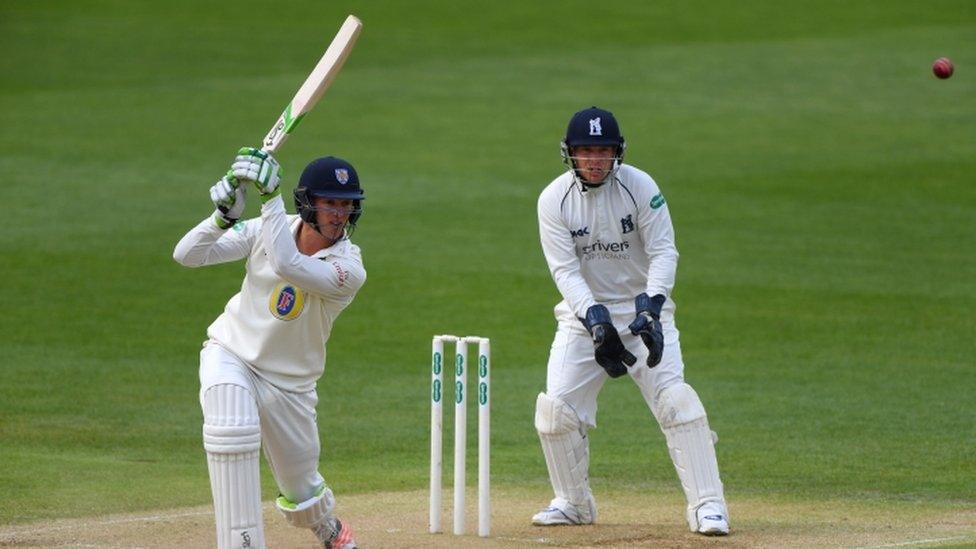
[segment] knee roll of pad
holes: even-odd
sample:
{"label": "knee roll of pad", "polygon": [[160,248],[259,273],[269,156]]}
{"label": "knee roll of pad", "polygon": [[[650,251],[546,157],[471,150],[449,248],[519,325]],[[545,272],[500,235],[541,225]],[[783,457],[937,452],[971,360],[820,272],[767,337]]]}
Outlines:
{"label": "knee roll of pad", "polygon": [[276,501],[276,506],[291,526],[303,528],[310,528],[320,525],[327,520],[332,520],[335,506],[335,499],[332,491],[324,484],[315,497],[300,503],[292,502],[283,496],[279,496]]}
{"label": "knee roll of pad", "polygon": [[679,383],[663,389],[655,401],[654,414],[662,428],[666,428],[690,423],[706,417],[705,410],[698,395],[691,386],[685,383]]}
{"label": "knee roll of pad", "polygon": [[546,393],[539,393],[536,404],[535,426],[540,435],[557,435],[580,430],[581,422],[575,411],[561,399],[549,397]]}

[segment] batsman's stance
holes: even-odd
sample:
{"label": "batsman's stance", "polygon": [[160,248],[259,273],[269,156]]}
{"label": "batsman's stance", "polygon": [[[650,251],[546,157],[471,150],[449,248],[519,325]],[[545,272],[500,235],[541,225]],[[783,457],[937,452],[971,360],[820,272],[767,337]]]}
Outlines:
{"label": "batsman's stance", "polygon": [[535,420],[555,495],[549,506],[532,517],[535,525],[576,525],[596,522],[597,509],[588,481],[589,456],[587,430],[596,426],[597,397],[606,380],[628,374],[637,385],[662,430],[688,502],[686,517],[691,531],[707,535],[727,535],[729,523],[713,442],[715,438],[698,395],[684,380],[679,334],[674,321],[675,304],[670,298],[678,259],[668,207],[655,181],[644,172],[622,162],[626,143],[611,112],[594,107],[573,114],[562,145],[562,158],[570,169],[550,183],[537,201],[541,243],[555,283],[564,298],[554,309],[558,325],[548,360],[546,390],[537,397]]}
{"label": "batsman's stance", "polygon": [[[350,303],[367,278],[358,247],[348,240],[361,214],[361,201],[366,199],[355,170],[348,162],[334,157],[317,158],[306,167],[293,194],[298,215],[287,215],[279,188],[279,165],[270,154],[253,148],[241,148],[229,172],[209,190],[217,211],[188,232],[176,245],[173,258],[183,266],[196,267],[246,259],[246,272],[240,292],[230,299],[221,315],[210,325],[200,358],[200,399],[204,415],[203,436],[211,482],[219,548],[265,547],[259,476],[259,451],[262,446],[280,492],[276,506],[292,526],[310,528],[326,548],[355,548],[350,527],[334,516],[335,497],[318,471],[320,444],[316,421],[316,382],[324,372],[325,346],[336,318]],[[262,201],[261,218],[238,221],[245,207],[246,183],[254,183]]]}

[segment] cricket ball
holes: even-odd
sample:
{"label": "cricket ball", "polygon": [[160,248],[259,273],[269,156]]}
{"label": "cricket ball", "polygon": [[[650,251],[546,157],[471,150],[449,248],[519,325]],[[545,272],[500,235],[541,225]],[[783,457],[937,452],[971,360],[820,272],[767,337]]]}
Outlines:
{"label": "cricket ball", "polygon": [[933,63],[932,68],[934,75],[940,79],[946,79],[952,76],[954,71],[954,67],[950,59],[944,57],[940,57]]}

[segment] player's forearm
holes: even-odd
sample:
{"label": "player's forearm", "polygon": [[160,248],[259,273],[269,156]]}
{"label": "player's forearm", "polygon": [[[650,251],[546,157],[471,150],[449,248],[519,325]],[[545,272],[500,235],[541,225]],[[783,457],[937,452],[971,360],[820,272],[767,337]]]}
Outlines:
{"label": "player's forearm", "polygon": [[543,234],[542,242],[544,254],[552,276],[559,292],[564,297],[576,316],[583,317],[587,309],[596,303],[591,291],[581,272],[579,259],[568,245],[553,240],[550,235]]}
{"label": "player's forearm", "polygon": [[651,296],[660,294],[669,297],[674,287],[678,257],[678,252],[672,246],[671,248],[662,250],[651,257],[651,261],[648,273],[648,279],[646,289],[646,293]]}
{"label": "player's forearm", "polygon": [[209,216],[184,235],[177,244],[173,253],[174,260],[185,267],[198,267],[218,262],[212,260],[211,252],[215,244],[225,231],[216,226],[212,218]]}
{"label": "player's forearm", "polygon": [[559,292],[567,302],[574,314],[579,317],[584,317],[587,309],[596,303],[591,290],[580,272],[578,260],[574,257],[570,260],[559,262],[547,256],[552,276]]}

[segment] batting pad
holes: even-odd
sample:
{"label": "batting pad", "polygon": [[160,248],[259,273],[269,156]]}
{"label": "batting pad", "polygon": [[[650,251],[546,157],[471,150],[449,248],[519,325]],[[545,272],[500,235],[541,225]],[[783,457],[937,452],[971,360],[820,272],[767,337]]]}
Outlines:
{"label": "batting pad", "polygon": [[713,434],[709,427],[704,408],[696,392],[688,384],[680,383],[664,389],[658,399],[655,412],[666,438],[670,454],[686,496],[688,504],[686,516],[691,531],[698,531],[697,509],[707,503],[715,503],[725,510],[725,501],[714,446]]}
{"label": "batting pad", "polygon": [[331,527],[335,505],[335,500],[333,492],[324,483],[314,497],[301,503],[295,503],[280,495],[276,501],[276,506],[291,526],[306,528],[313,528],[327,523]]}
{"label": "batting pad", "polygon": [[261,441],[258,411],[254,400],[249,391],[239,385],[221,384],[208,388],[203,397],[204,417],[203,436],[205,449],[207,453],[217,532],[217,547],[222,549],[264,548],[264,536],[261,509],[259,470],[259,454]]}
{"label": "batting pad", "polygon": [[[588,468],[589,462],[588,441],[576,412],[562,400],[540,393],[536,405],[535,426],[538,432],[556,497],[564,499],[576,506],[583,513],[595,511],[590,504],[590,488],[588,482]],[[595,522],[596,516],[584,517],[584,522]]]}

